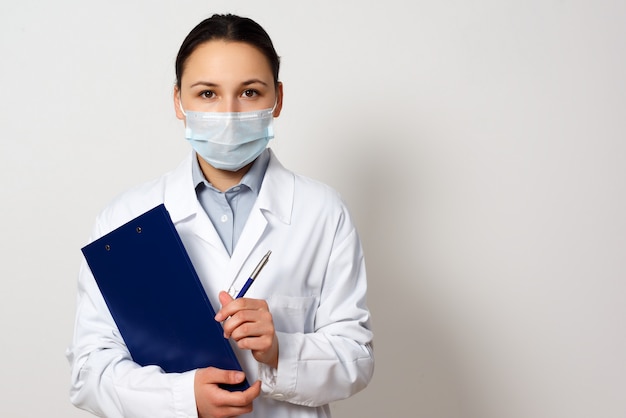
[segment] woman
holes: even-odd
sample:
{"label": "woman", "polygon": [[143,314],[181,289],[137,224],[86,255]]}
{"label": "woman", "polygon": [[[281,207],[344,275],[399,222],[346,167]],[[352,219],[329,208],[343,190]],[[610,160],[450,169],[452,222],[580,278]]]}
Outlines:
{"label": "woman", "polygon": [[[343,203],[331,188],[284,169],[266,145],[273,136],[272,120],[280,115],[283,101],[283,85],[278,81],[279,59],[266,32],[252,20],[231,15],[214,15],[192,30],[182,44],[176,62],[177,80],[173,96],[176,116],[185,122],[187,139],[194,149],[176,170],[119,196],[98,216],[91,238],[96,239],[157,205],[164,203],[213,305],[221,307],[214,320],[224,322],[224,336],[233,340],[250,388],[239,393],[223,390],[217,385],[242,382],[245,374],[210,367],[181,373],[165,373],[157,366],[142,367],[133,362],[85,261],[81,266],[75,335],[67,355],[72,367],[71,401],[77,406],[106,417],[166,417],[183,416],[218,417],[246,415],[262,417],[330,417],[329,403],[350,396],[368,385],[373,372],[372,333],[369,328],[370,314],[365,304],[366,278],[360,240]],[[269,248],[273,257],[244,298],[234,299],[230,296],[243,287],[249,272]]]}

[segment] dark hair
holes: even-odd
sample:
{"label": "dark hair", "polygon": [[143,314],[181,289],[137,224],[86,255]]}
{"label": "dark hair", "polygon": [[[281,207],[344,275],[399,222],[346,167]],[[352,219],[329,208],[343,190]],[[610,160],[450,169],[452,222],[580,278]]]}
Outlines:
{"label": "dark hair", "polygon": [[275,85],[278,86],[278,76],[280,63],[280,59],[275,50],[272,42],[266,31],[257,23],[251,19],[230,14],[223,15],[216,14],[199,23],[187,36],[180,47],[175,63],[176,81],[176,85],[180,90],[181,84],[181,80],[185,64],[188,58],[199,45],[212,40],[222,40],[243,42],[255,47],[267,58],[273,73],[274,81]]}

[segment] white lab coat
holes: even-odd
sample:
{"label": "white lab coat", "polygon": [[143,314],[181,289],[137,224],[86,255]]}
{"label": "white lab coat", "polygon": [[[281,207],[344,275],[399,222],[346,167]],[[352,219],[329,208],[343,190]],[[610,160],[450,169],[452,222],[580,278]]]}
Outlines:
{"label": "white lab coat", "polygon": [[[199,204],[192,184],[191,153],[174,171],[119,196],[98,216],[91,238],[96,239],[160,203],[165,204],[214,307],[219,308],[218,292],[232,287],[240,289],[257,263],[269,249],[273,256],[245,297],[267,299],[273,317],[279,343],[279,360],[277,370],[258,364],[248,350],[235,349],[249,381],[262,380],[262,395],[254,401],[253,417],[330,417],[328,403],[351,396],[370,382],[374,365],[369,311],[366,306],[366,276],[361,244],[346,208],[335,191],[325,185],[285,170],[270,150],[270,162],[258,197],[231,258],[228,254],[210,220]],[[197,417],[193,387],[195,370],[180,374],[164,372],[156,366],[142,367],[132,361],[88,267],[83,260],[79,274],[77,311],[74,338],[66,353],[72,368],[70,398],[75,405],[106,417]]]}

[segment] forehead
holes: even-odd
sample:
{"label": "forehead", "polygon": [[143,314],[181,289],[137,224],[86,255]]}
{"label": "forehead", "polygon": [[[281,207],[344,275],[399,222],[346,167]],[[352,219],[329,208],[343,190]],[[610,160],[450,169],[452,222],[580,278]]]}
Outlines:
{"label": "forehead", "polygon": [[257,78],[271,82],[273,78],[270,63],[263,53],[255,47],[247,43],[219,40],[212,40],[199,45],[191,54],[185,63],[182,77],[183,83],[201,79],[217,83],[222,82],[234,82]]}

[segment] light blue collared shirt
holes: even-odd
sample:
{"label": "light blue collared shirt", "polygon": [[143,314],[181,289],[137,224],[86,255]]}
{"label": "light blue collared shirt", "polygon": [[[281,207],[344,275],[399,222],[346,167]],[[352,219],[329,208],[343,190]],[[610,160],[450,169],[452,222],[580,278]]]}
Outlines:
{"label": "light blue collared shirt", "polygon": [[196,154],[192,160],[192,170],[193,182],[198,200],[210,219],[222,241],[227,252],[231,255],[257,198],[269,163],[269,151],[267,148],[254,162],[250,169],[243,177],[240,183],[224,192],[219,191],[206,179],[201,169]]}

